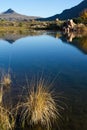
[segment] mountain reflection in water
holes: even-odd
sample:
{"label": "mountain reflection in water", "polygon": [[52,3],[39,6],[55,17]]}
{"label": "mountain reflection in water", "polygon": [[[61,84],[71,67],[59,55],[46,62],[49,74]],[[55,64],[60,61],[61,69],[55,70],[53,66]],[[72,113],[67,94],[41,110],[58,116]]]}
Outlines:
{"label": "mountain reflection in water", "polygon": [[85,54],[87,54],[87,34],[81,34],[80,32],[80,34],[72,32],[67,34],[65,34],[60,32],[56,32],[50,31],[52,32],[48,31],[34,31],[24,32],[20,31],[15,33],[14,32],[8,33],[0,33],[0,39],[2,39],[6,41],[7,41],[12,44],[16,41],[22,38],[24,38],[30,36],[36,36],[43,35],[43,34],[51,36],[55,38],[59,38],[64,42],[74,46],[79,49]]}
{"label": "mountain reflection in water", "polygon": [[44,34],[45,31],[38,31],[32,30],[34,31],[23,31],[13,32],[15,31],[9,32],[2,32],[4,33],[0,32],[0,39],[4,40],[12,44],[13,43],[18,40],[25,37],[30,36],[38,36]]}

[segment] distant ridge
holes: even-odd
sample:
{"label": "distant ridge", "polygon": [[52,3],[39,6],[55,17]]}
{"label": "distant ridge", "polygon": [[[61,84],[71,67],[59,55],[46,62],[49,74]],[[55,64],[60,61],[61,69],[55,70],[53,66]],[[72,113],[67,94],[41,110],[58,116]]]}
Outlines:
{"label": "distant ridge", "polygon": [[71,9],[67,9],[62,12],[61,14],[57,14],[53,16],[47,18],[39,19],[42,20],[54,20],[58,18],[58,19],[63,20],[71,19],[79,17],[80,13],[85,9],[87,9],[87,0],[83,0],[81,3],[76,6],[72,7]]}
{"label": "distant ridge", "polygon": [[3,19],[11,21],[17,21],[30,20],[37,19],[41,17],[33,16],[28,16],[20,14],[16,12],[10,8],[4,12],[0,14],[0,19]]}
{"label": "distant ridge", "polygon": [[61,14],[57,14],[53,16],[46,18],[42,18],[35,16],[28,16],[20,14],[16,12],[10,8],[6,11],[0,14],[0,19],[3,19],[11,21],[15,21],[30,20],[34,20],[32,19],[37,20],[46,21],[50,21],[54,20],[58,18],[58,19],[63,20],[71,19],[79,17],[80,13],[85,9],[87,9],[87,0],[83,0],[81,3],[76,6],[73,7],[69,9],[64,10]]}

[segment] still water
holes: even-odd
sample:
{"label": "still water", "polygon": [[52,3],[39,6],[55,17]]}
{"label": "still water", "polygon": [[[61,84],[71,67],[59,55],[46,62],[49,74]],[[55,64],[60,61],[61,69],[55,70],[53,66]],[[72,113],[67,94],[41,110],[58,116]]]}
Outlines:
{"label": "still water", "polygon": [[[62,92],[62,96],[65,97],[63,101],[68,106],[66,107],[65,105],[65,108],[62,113],[62,117],[61,130],[87,130],[87,36],[86,39],[82,38],[79,41],[79,38],[74,38],[74,40],[68,38],[64,36],[59,33],[53,32],[43,32],[43,33],[36,35],[32,35],[21,36],[23,37],[16,35],[17,36],[6,37],[4,36],[0,38],[0,70],[2,74],[2,70],[3,71],[7,72],[10,67],[10,71],[12,78],[12,84],[10,89],[8,90],[4,90],[6,91],[4,95],[6,99],[6,103],[8,103],[11,99],[11,103],[16,101],[22,92],[23,86],[26,86],[26,77],[29,79],[42,76],[44,78],[50,80],[48,81],[53,81],[53,88],[56,92],[57,94]],[[82,43],[79,42],[81,41]]]}

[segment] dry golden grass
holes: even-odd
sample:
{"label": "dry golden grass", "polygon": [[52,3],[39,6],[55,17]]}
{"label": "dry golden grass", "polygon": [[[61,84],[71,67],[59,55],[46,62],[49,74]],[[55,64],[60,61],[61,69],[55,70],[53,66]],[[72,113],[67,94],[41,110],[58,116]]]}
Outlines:
{"label": "dry golden grass", "polygon": [[11,76],[8,72],[8,74],[4,74],[1,78],[1,84],[7,87],[10,86],[12,81],[11,80]]}
{"label": "dry golden grass", "polygon": [[[12,109],[7,109],[7,107],[4,107],[3,103],[3,99],[2,101],[4,92],[3,88],[3,84],[1,84],[0,89],[0,130],[13,130],[13,129],[15,126],[15,122],[14,117],[12,113]],[[6,84],[5,83],[5,85],[6,85]]]}
{"label": "dry golden grass", "polygon": [[43,83],[40,82],[36,87],[34,87],[31,89],[30,90],[27,97],[26,98],[25,102],[20,105],[17,106],[17,109],[21,107],[21,112],[20,116],[23,128],[27,122],[28,125],[41,125],[41,126],[46,128],[47,130],[51,129],[53,124],[58,122],[60,116],[59,111],[57,107],[56,100],[55,102],[55,97],[53,91],[49,91],[51,90],[47,89],[47,86],[44,86]]}
{"label": "dry golden grass", "polygon": [[2,103],[3,93],[3,88],[4,87],[0,86],[0,105]]}
{"label": "dry golden grass", "polygon": [[14,119],[10,111],[9,111],[2,106],[0,104],[0,129],[3,130],[12,130],[14,126]]}

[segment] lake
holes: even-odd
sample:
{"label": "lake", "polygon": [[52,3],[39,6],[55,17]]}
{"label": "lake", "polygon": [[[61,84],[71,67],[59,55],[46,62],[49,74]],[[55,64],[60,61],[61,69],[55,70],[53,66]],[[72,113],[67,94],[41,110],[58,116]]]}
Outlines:
{"label": "lake", "polygon": [[41,31],[43,32],[39,32],[32,35],[28,34],[27,35],[7,34],[0,35],[0,73],[5,72],[3,73],[7,73],[9,69],[11,74],[12,79],[12,83],[9,89],[5,90],[3,97],[3,101],[5,105],[9,106],[10,102],[12,104],[16,104],[20,97],[24,95],[26,90],[23,88],[26,88],[27,84],[27,78],[29,83],[32,79],[38,79],[42,76],[44,79],[50,83],[52,82],[52,87],[55,91],[57,95],[61,93],[61,97],[65,97],[60,99],[63,103],[64,110],[61,110],[62,118],[62,123],[60,124],[61,130],[87,130],[87,37],[81,37],[80,35],[80,38],[65,36],[67,35],[63,35],[59,32],[50,32]]}

